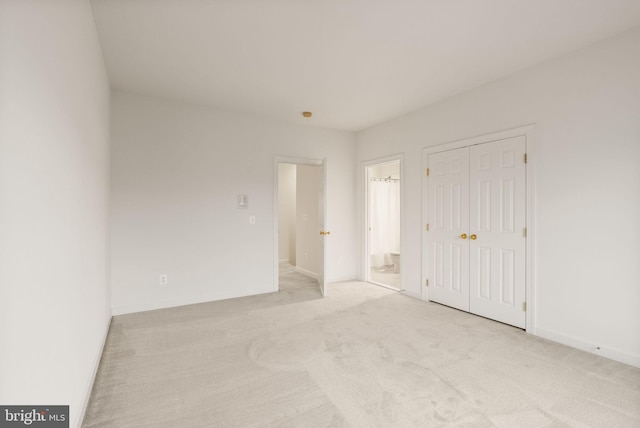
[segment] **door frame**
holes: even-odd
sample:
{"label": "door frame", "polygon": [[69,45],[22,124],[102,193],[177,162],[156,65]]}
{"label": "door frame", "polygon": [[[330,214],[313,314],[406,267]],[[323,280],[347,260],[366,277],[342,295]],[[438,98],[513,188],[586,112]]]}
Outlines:
{"label": "door frame", "polygon": [[[273,163],[273,187],[274,191],[273,196],[274,222],[273,232],[274,232],[273,292],[279,292],[279,215],[278,211],[279,181],[279,163],[287,164],[317,166],[321,167],[321,176],[323,191],[322,203],[325,229],[327,229],[327,188],[327,158],[320,159],[297,158],[275,155]],[[326,275],[327,245],[326,240],[323,240],[323,248],[322,253],[323,261],[322,272],[318,273],[324,285],[320,284],[321,291],[325,297],[327,293]]]}
{"label": "door frame", "polygon": [[[404,173],[404,153],[399,153],[392,155],[368,160],[361,162],[361,170],[363,182],[363,207],[362,218],[364,219],[362,240],[361,244],[363,249],[362,268],[361,277],[366,282],[385,287],[394,291],[405,292],[404,283],[405,273],[404,264],[406,259],[403,255],[405,251],[404,246],[405,213],[404,202],[405,198]],[[388,163],[398,161],[400,168],[400,252],[400,290],[380,284],[371,282],[370,277],[369,237],[369,183],[368,168],[375,165]]]}
{"label": "door frame", "polygon": [[525,136],[525,150],[527,158],[525,173],[525,190],[526,194],[525,225],[527,233],[525,246],[526,256],[525,276],[526,310],[526,332],[536,334],[535,319],[535,281],[536,221],[535,217],[536,211],[535,207],[536,193],[535,185],[536,181],[535,174],[535,124],[530,124],[497,132],[430,146],[423,149],[422,154],[423,177],[422,181],[422,255],[421,259],[422,271],[422,279],[421,296],[423,300],[429,301],[426,282],[429,277],[427,260],[429,256],[428,233],[425,226],[429,224],[428,209],[428,177],[425,172],[428,167],[429,155],[434,153],[466,147],[519,136]]}

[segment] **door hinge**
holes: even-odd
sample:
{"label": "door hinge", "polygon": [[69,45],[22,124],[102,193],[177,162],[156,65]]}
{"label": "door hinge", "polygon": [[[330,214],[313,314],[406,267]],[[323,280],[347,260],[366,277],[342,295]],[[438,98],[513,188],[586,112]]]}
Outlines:
{"label": "door hinge", "polygon": [[527,227],[523,228],[523,237],[525,237],[526,239],[527,235],[527,228],[525,228]]}
{"label": "door hinge", "polygon": [[523,302],[522,306],[522,310],[526,312],[527,308],[527,306],[526,302]]}
{"label": "door hinge", "polygon": [[428,230],[429,232],[429,224],[426,224],[425,228],[427,232]]}
{"label": "door hinge", "polygon": [[428,287],[429,285],[429,281],[427,278],[425,281],[425,286]]}
{"label": "door hinge", "polygon": [[525,153],[523,157],[523,160],[526,165],[527,162],[527,154]]}
{"label": "door hinge", "polygon": [[428,168],[426,168],[426,176],[429,176],[430,172],[430,169]]}

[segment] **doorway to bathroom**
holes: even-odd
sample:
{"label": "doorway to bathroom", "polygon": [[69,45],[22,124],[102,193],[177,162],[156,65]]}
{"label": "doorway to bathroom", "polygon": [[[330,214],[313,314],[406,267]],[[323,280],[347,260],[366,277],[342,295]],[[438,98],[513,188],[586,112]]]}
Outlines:
{"label": "doorway to bathroom", "polygon": [[403,290],[402,247],[402,205],[401,201],[402,193],[402,166],[400,158],[394,157],[381,160],[365,165],[366,195],[366,238],[366,245],[365,276],[367,281],[396,290]]}

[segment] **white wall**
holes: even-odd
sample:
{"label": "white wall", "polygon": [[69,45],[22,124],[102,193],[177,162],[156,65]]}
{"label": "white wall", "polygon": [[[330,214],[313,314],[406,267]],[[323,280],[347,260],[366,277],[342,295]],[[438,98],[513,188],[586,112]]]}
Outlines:
{"label": "white wall", "polygon": [[369,178],[385,178],[392,177],[390,178],[400,179],[400,165],[399,161],[393,161],[395,162],[371,166],[369,169]]}
{"label": "white wall", "polygon": [[319,221],[319,201],[322,182],[322,166],[297,165],[296,178],[296,199],[297,203],[296,216],[296,270],[315,276],[319,275],[322,244],[319,233],[321,229]]}
{"label": "white wall", "polygon": [[[354,181],[355,146],[353,133],[282,123],[203,107],[115,92],[112,96],[112,138],[111,283],[114,314],[277,291],[274,277],[274,156],[297,158],[328,159],[328,222],[333,234],[328,246],[329,267],[327,276],[329,281],[354,278],[356,265]],[[249,194],[249,210],[236,209],[236,194]],[[169,284],[158,286],[158,275],[169,274]],[[256,225],[249,225],[249,215],[256,216]]]}
{"label": "white wall", "polygon": [[286,260],[290,264],[296,266],[296,165],[283,163],[278,165],[279,170],[278,177],[278,206],[279,238],[278,249],[280,262]]}
{"label": "white wall", "polygon": [[[438,104],[357,134],[357,158],[360,169],[363,161],[401,152],[405,153],[405,286],[410,293],[419,295],[421,283],[421,182],[423,175],[420,152],[426,147],[529,124],[535,123],[535,153],[529,153],[537,179],[537,250],[535,314],[537,334],[591,351],[600,346],[600,354],[640,366],[640,221],[640,49],[640,29],[634,31],[452,98]],[[362,195],[362,183],[358,182],[358,193]],[[361,220],[357,230],[362,234],[363,226]]]}
{"label": "white wall", "polygon": [[107,275],[109,88],[89,1],[44,1],[4,0],[0,5],[0,403],[22,405],[69,404],[71,413],[71,426],[79,426],[101,351],[110,318],[110,308]]}

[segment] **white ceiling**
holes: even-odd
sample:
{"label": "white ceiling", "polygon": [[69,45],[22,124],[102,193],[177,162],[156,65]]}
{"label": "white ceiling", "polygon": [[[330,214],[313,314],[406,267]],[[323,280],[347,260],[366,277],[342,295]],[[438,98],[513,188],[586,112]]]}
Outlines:
{"label": "white ceiling", "polygon": [[[198,103],[240,112],[337,129],[359,130],[417,109],[456,94],[640,25],[640,0],[92,0],[96,22],[112,86],[117,89]],[[313,119],[303,119],[300,113],[306,110],[314,111]]]}

